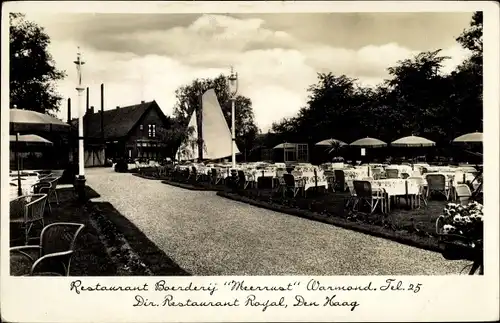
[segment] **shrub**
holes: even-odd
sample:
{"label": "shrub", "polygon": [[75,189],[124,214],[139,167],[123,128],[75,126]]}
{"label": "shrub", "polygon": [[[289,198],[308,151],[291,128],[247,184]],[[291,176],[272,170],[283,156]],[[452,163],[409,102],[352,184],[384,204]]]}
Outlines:
{"label": "shrub", "polygon": [[120,161],[119,159],[115,165],[115,171],[118,172],[127,172],[128,170],[128,164],[126,160],[121,159]]}
{"label": "shrub", "polygon": [[73,184],[76,176],[78,173],[78,164],[76,163],[71,163],[67,165],[67,166],[64,170],[59,182],[59,183],[64,184]]}

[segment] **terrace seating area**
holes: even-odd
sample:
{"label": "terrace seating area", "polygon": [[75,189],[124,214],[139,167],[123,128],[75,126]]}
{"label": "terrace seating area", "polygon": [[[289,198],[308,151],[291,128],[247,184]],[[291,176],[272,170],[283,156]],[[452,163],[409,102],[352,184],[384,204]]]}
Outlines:
{"label": "terrace seating area", "polygon": [[236,170],[232,168],[230,164],[206,164],[194,163],[172,166],[169,172],[177,181],[202,182],[206,181],[216,185],[233,183],[244,190],[249,188],[258,189],[270,188],[276,193],[280,193],[284,196],[291,194],[294,199],[296,196],[307,197],[307,193],[313,191],[332,192],[340,194],[348,193],[345,207],[358,212],[360,207],[370,206],[367,211],[371,213],[378,211],[385,214],[390,213],[393,207],[399,207],[403,198],[410,209],[425,207],[429,199],[444,199],[448,201],[461,201],[465,203],[473,197],[472,192],[481,190],[482,174],[473,166],[434,166],[427,164],[370,164],[354,166],[342,163],[326,163],[319,166],[305,163],[290,165],[259,162],[255,163],[237,164]]}
{"label": "terrace seating area", "polygon": [[[46,276],[70,276],[70,266],[78,236],[85,226],[79,223],[63,222],[53,222],[47,225],[47,221],[52,215],[52,205],[59,205],[60,203],[57,193],[58,182],[61,174],[57,171],[23,171],[19,173],[19,179],[17,173],[11,173],[10,180],[10,233],[11,275]],[[20,181],[21,187],[17,186]]]}

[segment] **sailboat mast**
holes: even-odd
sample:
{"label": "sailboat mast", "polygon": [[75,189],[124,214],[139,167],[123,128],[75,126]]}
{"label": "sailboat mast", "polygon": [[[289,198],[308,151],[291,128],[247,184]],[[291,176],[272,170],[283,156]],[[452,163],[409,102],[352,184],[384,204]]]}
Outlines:
{"label": "sailboat mast", "polygon": [[199,102],[198,103],[198,107],[197,111],[198,115],[197,117],[198,121],[197,124],[198,130],[197,128],[198,138],[198,160],[200,163],[203,162],[203,133],[202,129],[203,121],[203,113],[202,108],[203,110],[202,103],[202,92],[201,89],[198,98]]}

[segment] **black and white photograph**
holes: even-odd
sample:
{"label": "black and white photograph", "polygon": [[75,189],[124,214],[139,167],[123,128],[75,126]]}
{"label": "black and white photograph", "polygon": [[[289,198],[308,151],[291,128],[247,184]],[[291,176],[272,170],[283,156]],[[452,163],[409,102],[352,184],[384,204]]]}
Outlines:
{"label": "black and white photograph", "polygon": [[[243,276],[385,276],[439,276],[498,275],[498,254],[484,251],[486,225],[499,214],[487,211],[487,186],[486,163],[487,112],[485,102],[483,35],[484,10],[432,11],[282,11],[207,10],[187,12],[139,12],[30,10],[30,6],[11,7],[2,27],[10,46],[2,52],[2,70],[8,70],[8,78],[2,77],[2,113],[9,121],[2,119],[2,156],[7,155],[2,163],[2,205],[9,199],[8,220],[2,212],[2,238],[9,276],[65,276],[77,292],[86,282],[75,277],[180,276],[184,277]],[[136,305],[150,302],[135,295]],[[307,287],[321,284],[311,279]]]}

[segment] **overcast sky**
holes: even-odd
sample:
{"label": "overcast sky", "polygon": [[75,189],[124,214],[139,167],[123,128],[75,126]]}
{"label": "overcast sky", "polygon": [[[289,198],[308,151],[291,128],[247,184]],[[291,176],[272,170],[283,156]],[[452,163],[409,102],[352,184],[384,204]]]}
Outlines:
{"label": "overcast sky", "polygon": [[[221,73],[228,73],[232,64],[239,75],[239,92],[252,100],[257,125],[266,131],[273,121],[294,115],[307,99],[307,87],[316,82],[316,72],[332,72],[337,75],[345,74],[358,79],[363,85],[375,85],[387,77],[387,68],[422,51],[443,49],[443,54],[452,57],[446,62],[445,71],[450,71],[469,54],[456,43],[455,38],[468,26],[472,13],[314,13],[292,14],[85,14],[28,14],[27,18],[44,27],[52,41],[50,49],[58,68],[66,70],[68,77],[57,86],[61,94],[76,103],[76,70],[73,62],[76,56],[77,46],[81,47],[85,62],[83,79],[86,86],[90,86],[91,105],[100,108],[99,85],[105,82],[105,109],[137,103],[143,100],[156,100],[166,114],[171,114],[175,101],[174,90],[198,77],[213,77]],[[66,118],[66,102],[59,116]]]}

